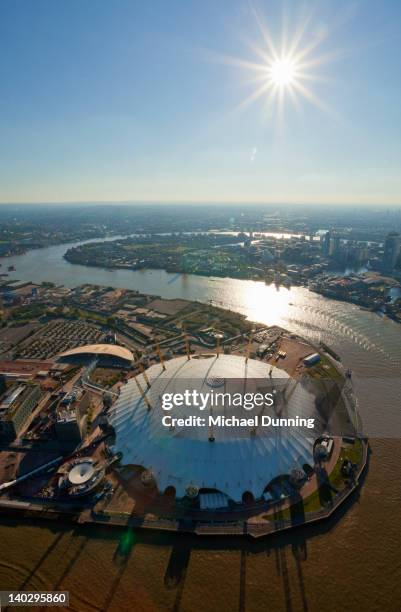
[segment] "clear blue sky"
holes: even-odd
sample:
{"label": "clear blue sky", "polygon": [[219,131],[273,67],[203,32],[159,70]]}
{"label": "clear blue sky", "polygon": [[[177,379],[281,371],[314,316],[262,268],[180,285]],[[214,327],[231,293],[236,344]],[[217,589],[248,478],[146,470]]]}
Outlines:
{"label": "clear blue sky", "polygon": [[[401,203],[401,4],[400,0],[316,1],[300,47],[320,41],[309,58],[326,61],[310,68],[310,73],[323,79],[303,82],[326,109],[318,107],[297,93],[297,108],[292,105],[289,92],[284,90],[284,108],[281,117],[266,95],[238,109],[255,88],[252,71],[224,59],[229,56],[260,63],[257,49],[266,48],[250,2],[233,0],[0,0],[0,202],[139,201],[344,202]],[[271,1],[256,4],[279,49],[284,11],[290,33],[295,31],[313,3],[291,0],[286,3]]]}

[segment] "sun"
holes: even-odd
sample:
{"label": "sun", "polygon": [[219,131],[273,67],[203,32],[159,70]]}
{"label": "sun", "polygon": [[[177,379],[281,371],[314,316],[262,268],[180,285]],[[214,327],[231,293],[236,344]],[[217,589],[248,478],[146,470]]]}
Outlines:
{"label": "sun", "polygon": [[290,58],[283,58],[273,61],[272,63],[267,69],[268,77],[274,85],[280,87],[284,87],[294,85],[296,80],[297,72],[297,68],[296,61]]}
{"label": "sun", "polygon": [[328,30],[313,28],[310,15],[301,19],[290,33],[286,27],[276,33],[277,43],[273,38],[264,21],[256,10],[250,11],[254,15],[261,34],[261,44],[254,38],[250,40],[249,45],[253,57],[248,59],[226,56],[220,58],[226,63],[244,70],[243,84],[249,89],[249,93],[234,110],[241,110],[259,99],[263,100],[267,118],[276,115],[281,120],[288,103],[300,111],[302,98],[320,110],[336,116],[335,112],[325,103],[320,98],[315,91],[318,82],[328,82],[330,79],[327,71],[315,71],[342,54],[334,51],[318,52],[328,35]]}

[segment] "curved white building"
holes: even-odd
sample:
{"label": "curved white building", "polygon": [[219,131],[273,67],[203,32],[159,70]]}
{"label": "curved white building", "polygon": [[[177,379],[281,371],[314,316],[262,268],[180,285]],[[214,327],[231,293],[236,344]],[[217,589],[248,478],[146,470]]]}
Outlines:
{"label": "curved white building", "polygon": [[[165,362],[165,371],[160,364],[151,366],[146,372],[147,381],[143,374],[121,387],[121,393],[108,416],[116,434],[115,450],[123,453],[122,465],[142,466],[152,475],[161,493],[168,487],[174,487],[177,497],[182,497],[192,490],[213,489],[240,503],[245,492],[252,493],[255,499],[261,497],[267,485],[278,476],[290,474],[294,469],[313,464],[313,448],[316,437],[316,428],[305,434],[305,430],[290,428],[283,433],[283,428],[243,426],[166,427],[162,423],[163,416],[186,418],[189,414],[201,416],[209,423],[209,415],[216,416],[249,418],[256,415],[275,418],[313,418],[319,422],[314,395],[303,385],[290,378],[286,372],[263,362],[238,356],[220,355],[194,356],[189,361],[185,355]],[[203,411],[182,405],[167,411],[162,409],[162,396],[167,393],[172,394],[183,393],[187,389],[195,389],[199,393],[229,392],[232,396],[237,393],[264,393],[272,390],[272,385],[282,399],[269,407],[265,406],[248,411],[241,407],[233,408],[208,405]]]}
{"label": "curved white building", "polygon": [[100,486],[103,481],[105,474],[105,470],[104,466],[98,466],[90,456],[76,459],[65,465],[63,473],[59,480],[59,486],[60,490],[65,492],[72,497],[79,497],[87,495],[91,493]]}
{"label": "curved white building", "polygon": [[95,468],[92,461],[83,461],[76,464],[72,467],[68,473],[68,479],[71,485],[75,485],[74,486],[86,484],[92,479],[95,473]]}
{"label": "curved white building", "polygon": [[132,352],[128,349],[119,345],[109,344],[94,344],[79,346],[68,350],[58,355],[56,359],[63,361],[78,362],[89,358],[91,359],[96,358],[105,362],[109,361],[110,362],[123,367],[130,367],[134,359]]}

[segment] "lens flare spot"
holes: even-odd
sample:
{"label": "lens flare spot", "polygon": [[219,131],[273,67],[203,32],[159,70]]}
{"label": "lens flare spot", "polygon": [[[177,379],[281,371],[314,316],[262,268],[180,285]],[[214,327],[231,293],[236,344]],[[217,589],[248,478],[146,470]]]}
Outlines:
{"label": "lens flare spot", "polygon": [[296,62],[288,58],[278,60],[274,61],[268,70],[271,81],[276,85],[281,87],[288,86],[292,85],[295,81],[296,75]]}

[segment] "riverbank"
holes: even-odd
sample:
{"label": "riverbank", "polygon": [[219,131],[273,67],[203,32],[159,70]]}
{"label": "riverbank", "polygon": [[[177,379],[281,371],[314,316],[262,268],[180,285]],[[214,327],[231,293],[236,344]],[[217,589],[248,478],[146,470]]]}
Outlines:
{"label": "riverbank", "polygon": [[[0,568],[0,582],[5,588],[38,590],[64,588],[70,590],[71,610],[125,610],[128,602],[131,607],[155,609],[193,609],[193,601],[204,601],[205,610],[237,609],[241,601],[248,610],[260,610],[268,601],[271,608],[318,609],[322,601],[329,602],[332,610],[352,609],[395,610],[394,604],[401,601],[401,582],[398,569],[400,538],[398,525],[393,516],[401,501],[400,481],[396,478],[401,460],[400,440],[379,433],[368,442],[372,450],[367,468],[360,477],[360,486],[328,519],[266,538],[180,536],[174,532],[138,530],[128,527],[109,529],[99,524],[82,524],[61,518],[57,521],[20,519],[20,514],[8,511],[1,514],[0,538],[5,551]],[[61,282],[70,287],[87,283],[135,289],[169,298],[193,299],[229,308],[267,325],[282,325],[317,343],[322,340],[336,351],[345,367],[353,369],[353,378],[359,401],[359,409],[367,430],[371,416],[379,411],[389,417],[398,414],[399,390],[397,383],[401,358],[401,328],[391,321],[347,303],[326,298],[300,287],[290,289],[269,287],[262,283],[177,275],[155,272],[108,271],[71,265],[62,258],[65,247],[60,246],[33,252],[11,261],[18,269],[9,276],[25,280]],[[365,385],[366,377],[375,378],[374,386]]]}
{"label": "riverbank", "polygon": [[400,293],[399,281],[377,272],[366,271],[356,274],[322,272],[316,275],[316,266],[286,264],[282,261],[266,263],[265,258],[265,250],[256,243],[256,247],[231,244],[235,237],[216,233],[204,235],[182,236],[173,235],[132,237],[117,241],[82,244],[68,248],[62,257],[71,264],[114,271],[150,272],[161,270],[169,274],[201,276],[207,278],[238,279],[262,282],[277,288],[294,286],[307,287],[313,291],[328,298],[354,304],[381,316],[386,315],[397,323],[401,323],[401,297],[391,296],[391,292],[395,290]]}
{"label": "riverbank", "polygon": [[[119,469],[113,470],[108,483],[115,493],[107,503],[95,501],[93,506],[87,507],[81,511],[80,504],[59,497],[55,490],[51,496],[45,481],[41,484],[47,493],[34,498],[26,498],[26,492],[19,491],[20,497],[0,498],[0,508],[41,516],[67,514],[71,519],[80,523],[106,524],[112,526],[140,527],[209,535],[229,533],[246,534],[256,537],[275,533],[297,526],[329,517],[332,513],[359,485],[359,478],[366,465],[368,444],[364,438],[349,439],[333,437],[331,450],[327,457],[315,460],[314,469],[307,465],[300,486],[287,487],[278,485],[281,493],[269,494],[270,502],[262,496],[254,505],[244,502],[218,511],[204,511],[187,506],[181,499],[171,507],[159,491],[150,494],[144,489],[140,474],[129,480],[129,488]],[[331,375],[341,390],[341,400],[336,394],[336,411],[338,423],[352,423],[356,433],[362,431],[351,382],[341,364],[334,360],[327,350],[321,354],[321,363],[305,370],[302,359],[313,350],[319,351],[319,347],[308,344],[301,338],[284,330],[259,330],[254,336],[262,335],[259,342],[270,337],[274,346],[269,358],[281,353],[282,341],[286,343],[286,351],[280,365],[287,373],[303,380],[309,376],[311,380],[321,379],[323,383]],[[128,489],[134,492],[133,496],[125,497]],[[287,482],[289,475],[281,477]],[[147,511],[141,512],[140,507],[145,507]],[[17,473],[14,482],[18,483]],[[344,473],[345,465],[348,471]],[[133,480],[138,481],[134,486]]]}
{"label": "riverbank", "polygon": [[248,520],[223,520],[217,516],[209,520],[194,520],[189,517],[176,520],[149,515],[137,516],[121,513],[98,513],[85,510],[79,512],[75,510],[61,507],[55,509],[54,502],[43,500],[39,503],[32,500],[0,500],[0,513],[13,516],[17,514],[23,518],[31,518],[57,521],[62,520],[88,526],[105,526],[111,528],[131,528],[143,530],[164,531],[202,536],[242,536],[246,535],[257,538],[280,533],[298,527],[310,525],[330,518],[338,509],[360,486],[362,475],[367,468],[369,447],[366,439],[362,438],[361,442],[363,451],[361,461],[351,484],[334,498],[333,502],[327,507],[307,514],[301,519],[295,515],[287,518],[281,507],[275,507],[272,517],[263,519],[267,510],[261,510],[260,514],[252,517]]}

